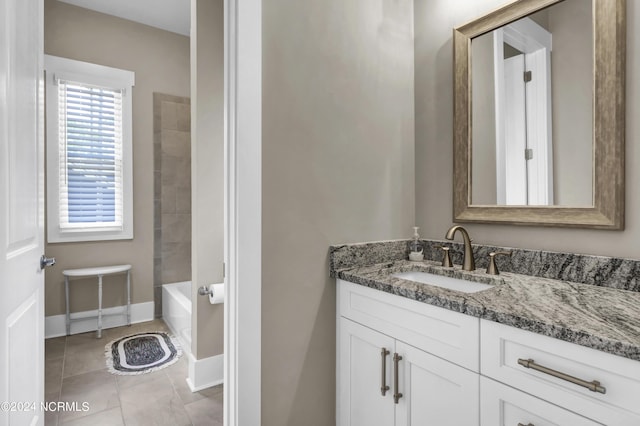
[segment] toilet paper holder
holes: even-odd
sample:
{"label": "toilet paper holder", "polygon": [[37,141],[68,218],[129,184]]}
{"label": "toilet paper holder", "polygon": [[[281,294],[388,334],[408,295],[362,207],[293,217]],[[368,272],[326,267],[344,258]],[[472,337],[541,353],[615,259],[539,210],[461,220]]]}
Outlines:
{"label": "toilet paper holder", "polygon": [[198,288],[198,294],[201,296],[207,296],[213,294],[209,287],[205,285],[204,285]]}
{"label": "toilet paper holder", "polygon": [[212,305],[224,303],[225,294],[224,283],[217,283],[215,284],[206,285],[198,288],[198,294],[202,296],[208,296],[209,301]]}

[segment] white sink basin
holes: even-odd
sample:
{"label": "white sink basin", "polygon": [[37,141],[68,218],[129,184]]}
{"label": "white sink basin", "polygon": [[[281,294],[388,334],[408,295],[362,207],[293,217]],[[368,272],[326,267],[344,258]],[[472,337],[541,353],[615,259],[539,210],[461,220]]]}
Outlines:
{"label": "white sink basin", "polygon": [[492,288],[492,285],[459,279],[420,271],[410,271],[391,274],[391,276],[402,279],[440,287],[456,291],[467,293],[473,293],[478,292]]}

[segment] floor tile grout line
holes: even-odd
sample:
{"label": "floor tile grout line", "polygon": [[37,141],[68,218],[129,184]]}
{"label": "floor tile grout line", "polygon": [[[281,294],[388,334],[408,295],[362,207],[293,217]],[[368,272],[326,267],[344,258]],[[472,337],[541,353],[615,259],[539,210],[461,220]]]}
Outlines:
{"label": "floor tile grout line", "polygon": [[60,401],[61,396],[62,386],[64,379],[64,372],[66,367],[66,363],[67,359],[66,360],[67,352],[67,336],[65,336],[65,340],[63,353],[63,357],[61,372],[60,383],[58,395],[58,401]]}
{"label": "floor tile grout line", "polygon": [[[60,401],[62,393],[62,386],[64,378],[64,370],[66,361],[67,339],[65,335],[61,367],[60,370],[60,376],[56,402]],[[60,416],[59,412],[55,412],[55,425],[53,426],[58,426],[60,423]]]}
{"label": "floor tile grout line", "polygon": [[166,376],[168,380],[171,385],[174,395],[177,396],[178,400],[180,401],[187,416],[192,426],[193,426],[193,420],[191,416],[186,408],[186,404],[187,405],[178,392],[174,383],[172,379],[169,375],[167,369],[164,373]]}
{"label": "floor tile grout line", "polygon": [[116,376],[115,380],[117,393],[118,397],[120,413],[122,421],[123,426],[126,426],[126,420],[124,415],[123,404],[122,400],[121,395],[120,383],[118,381]]}
{"label": "floor tile grout line", "polygon": [[82,375],[90,373],[93,373],[104,370],[107,370],[106,365],[104,368],[100,368],[91,370],[84,371],[68,376],[63,376],[62,379],[69,379]]}
{"label": "floor tile grout line", "polygon": [[[62,387],[64,379],[64,371],[66,363],[67,340],[67,336],[65,336],[61,367],[60,372],[60,377],[56,401],[57,402],[61,400],[62,391]],[[60,413],[56,411],[55,416],[55,426],[60,425]]]}

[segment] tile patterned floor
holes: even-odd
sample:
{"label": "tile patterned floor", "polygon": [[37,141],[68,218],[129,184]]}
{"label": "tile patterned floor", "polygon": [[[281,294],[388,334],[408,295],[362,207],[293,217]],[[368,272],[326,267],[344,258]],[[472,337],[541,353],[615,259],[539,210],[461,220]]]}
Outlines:
{"label": "tile patterned floor", "polygon": [[178,362],[164,369],[143,375],[131,376],[120,376],[109,373],[106,367],[104,352],[105,345],[116,338],[144,331],[169,331],[162,319],[130,326],[104,330],[102,339],[95,339],[95,333],[87,333],[45,340],[45,400],[50,401],[77,402],[79,406],[86,401],[91,409],[87,411],[48,412],[44,423],[48,426],[121,426],[164,426],[222,426],[223,400],[222,385],[194,393],[189,390],[185,380],[188,374],[187,356],[183,355]]}

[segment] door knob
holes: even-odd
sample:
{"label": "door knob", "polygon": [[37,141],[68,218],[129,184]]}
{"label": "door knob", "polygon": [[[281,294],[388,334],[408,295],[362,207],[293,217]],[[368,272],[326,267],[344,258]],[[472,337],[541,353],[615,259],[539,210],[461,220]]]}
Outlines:
{"label": "door knob", "polygon": [[46,255],[42,255],[40,259],[40,266],[41,270],[47,267],[55,265],[56,261],[55,258],[48,258],[44,256]]}

